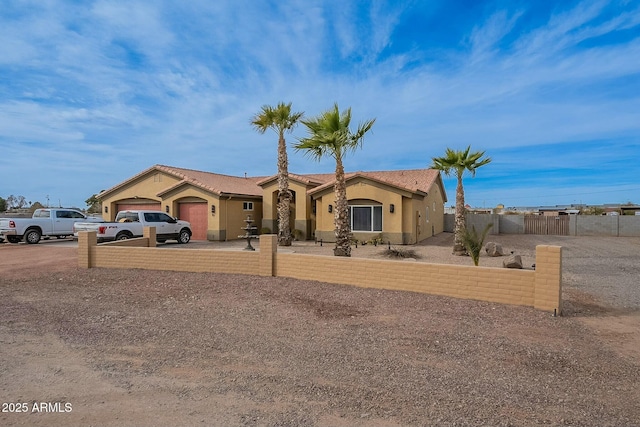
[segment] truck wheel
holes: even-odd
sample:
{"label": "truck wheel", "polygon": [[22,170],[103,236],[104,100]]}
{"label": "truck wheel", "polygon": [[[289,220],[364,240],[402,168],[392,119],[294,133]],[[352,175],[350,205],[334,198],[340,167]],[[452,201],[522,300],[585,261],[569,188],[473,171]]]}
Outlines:
{"label": "truck wheel", "polygon": [[14,236],[7,236],[7,239],[9,243],[11,243],[16,244],[20,242],[20,239],[18,237]]}
{"label": "truck wheel", "polygon": [[191,237],[191,233],[186,229],[182,229],[179,234],[178,238],[178,242],[181,244],[185,244],[189,242]]}
{"label": "truck wheel", "polygon": [[121,232],[116,235],[115,240],[126,240],[131,238],[131,235],[127,232]]}
{"label": "truck wheel", "polygon": [[24,241],[29,244],[36,244],[40,241],[41,237],[41,233],[36,229],[28,229],[24,236]]}

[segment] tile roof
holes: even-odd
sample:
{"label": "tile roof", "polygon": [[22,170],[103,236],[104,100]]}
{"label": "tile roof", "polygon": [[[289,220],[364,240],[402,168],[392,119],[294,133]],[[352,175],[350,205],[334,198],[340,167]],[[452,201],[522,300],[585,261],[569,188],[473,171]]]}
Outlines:
{"label": "tile roof", "polygon": [[182,181],[162,191],[158,195],[164,194],[174,188],[178,187],[187,183],[204,189],[218,195],[227,194],[231,194],[257,196],[262,197],[262,188],[256,184],[266,177],[239,177],[214,173],[174,167],[162,165],[156,165],[155,168],[178,177],[182,178]]}
{"label": "tile roof", "polygon": [[[348,181],[357,177],[363,177],[408,191],[414,193],[428,193],[434,183],[438,182],[440,175],[439,171],[432,169],[415,169],[413,170],[379,171],[346,173],[344,178]],[[333,175],[331,180],[309,191],[309,193],[316,193],[334,185]]]}
{"label": "tile roof", "polygon": [[[125,181],[111,188],[100,193],[98,197],[114,191],[124,186],[128,183],[155,170],[166,173],[180,179],[177,183],[161,191],[158,196],[183,185],[188,184],[196,186],[218,195],[229,194],[261,197],[263,193],[261,185],[274,179],[278,176],[239,177],[195,170],[157,164],[139,173]],[[362,177],[414,193],[427,193],[435,182],[439,182],[444,192],[439,171],[432,169],[416,169],[411,170],[356,172],[346,173],[344,178],[348,181],[357,177]],[[311,194],[316,193],[334,185],[335,177],[334,173],[316,174],[298,174],[288,173],[291,178],[315,187],[308,192]]]}

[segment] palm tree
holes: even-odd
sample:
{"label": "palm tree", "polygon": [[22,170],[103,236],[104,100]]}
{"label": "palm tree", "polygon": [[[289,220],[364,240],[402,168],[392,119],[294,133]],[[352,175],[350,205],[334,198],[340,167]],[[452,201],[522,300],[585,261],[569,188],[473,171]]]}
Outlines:
{"label": "palm tree", "polygon": [[462,241],[473,261],[475,266],[479,266],[479,261],[480,255],[485,238],[493,224],[489,223],[479,235],[474,226],[472,226],[472,230],[465,228],[462,233]]}
{"label": "palm tree", "polygon": [[299,143],[295,145],[295,150],[305,150],[308,155],[317,160],[327,156],[333,157],[336,163],[334,188],[335,198],[334,220],[335,226],[336,245],[334,249],[334,256],[351,256],[351,232],[349,220],[349,210],[346,192],[346,184],[343,163],[343,158],[349,151],[354,151],[362,145],[364,136],[373,126],[375,119],[359,124],[355,134],[350,130],[351,114],[351,107],[341,113],[335,103],[333,108],[310,120],[302,120],[309,133],[309,137],[300,139]]}
{"label": "palm tree", "polygon": [[265,105],[260,112],[253,117],[251,123],[257,132],[264,134],[267,129],[271,129],[278,133],[278,159],[277,164],[278,170],[277,174],[278,190],[278,244],[281,246],[290,246],[292,239],[290,223],[290,202],[292,198],[292,194],[289,190],[288,171],[288,160],[284,135],[285,132],[291,132],[303,115],[303,112],[296,112],[292,113],[291,109],[292,103],[286,104],[281,102],[275,107]]}
{"label": "palm tree", "polygon": [[433,163],[431,167],[438,170],[443,171],[445,175],[450,176],[454,173],[457,178],[456,201],[454,236],[454,255],[465,255],[466,253],[462,238],[462,234],[465,227],[465,204],[464,199],[463,176],[465,171],[469,171],[473,178],[478,168],[491,162],[491,158],[483,158],[485,151],[470,153],[471,148],[469,145],[465,151],[457,151],[447,148],[444,157],[438,157],[432,158]]}

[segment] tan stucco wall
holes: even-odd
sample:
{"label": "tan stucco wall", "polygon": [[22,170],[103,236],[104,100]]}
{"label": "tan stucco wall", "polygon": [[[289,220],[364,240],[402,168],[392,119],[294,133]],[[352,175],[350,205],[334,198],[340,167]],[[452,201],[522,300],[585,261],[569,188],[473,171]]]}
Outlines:
{"label": "tan stucco wall", "polygon": [[[249,214],[254,221],[252,225],[257,227],[256,233],[260,231],[262,220],[263,204],[261,200],[249,198],[244,198],[239,197],[230,199],[226,197],[220,198],[220,210],[215,214],[219,216],[221,238],[215,240],[236,240],[246,232],[241,229],[247,226],[246,220]],[[247,212],[243,208],[243,202],[253,202],[253,210]]]}

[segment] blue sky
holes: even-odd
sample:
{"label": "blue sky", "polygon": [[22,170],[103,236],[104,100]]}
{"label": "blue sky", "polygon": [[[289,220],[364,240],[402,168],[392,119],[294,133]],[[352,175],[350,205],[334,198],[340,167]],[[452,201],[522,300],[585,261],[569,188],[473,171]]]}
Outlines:
{"label": "blue sky", "polygon": [[[0,12],[0,197],[23,194],[28,201],[84,207],[85,199],[153,165],[163,164],[233,175],[270,175],[276,172],[276,134],[256,134],[249,119],[263,106],[292,101],[294,109],[314,117],[337,102],[341,109],[351,106],[354,122],[377,118],[360,151],[344,159],[348,171],[425,168],[447,148],[484,150],[494,161],[465,180],[466,201],[473,206],[509,206],[640,202],[640,0],[583,1],[453,0],[372,1],[243,0],[138,1],[2,0]],[[331,160],[317,162],[289,148],[290,171],[298,173],[333,172]],[[454,203],[455,181],[444,179],[450,204]],[[287,138],[290,144],[307,133],[301,125]]]}

